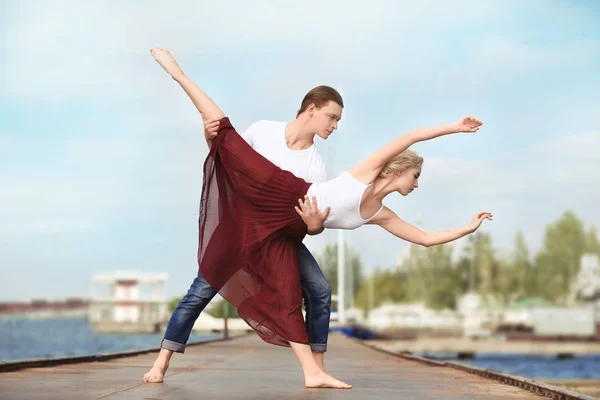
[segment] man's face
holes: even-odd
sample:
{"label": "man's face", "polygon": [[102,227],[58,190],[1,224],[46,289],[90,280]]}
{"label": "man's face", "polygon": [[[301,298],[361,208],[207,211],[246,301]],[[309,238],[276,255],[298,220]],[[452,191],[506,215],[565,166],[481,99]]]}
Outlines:
{"label": "man's face", "polygon": [[321,138],[326,140],[337,128],[342,116],[342,107],[335,102],[329,101],[327,104],[320,108],[318,108],[312,103],[307,110],[311,119],[311,130],[317,134]]}

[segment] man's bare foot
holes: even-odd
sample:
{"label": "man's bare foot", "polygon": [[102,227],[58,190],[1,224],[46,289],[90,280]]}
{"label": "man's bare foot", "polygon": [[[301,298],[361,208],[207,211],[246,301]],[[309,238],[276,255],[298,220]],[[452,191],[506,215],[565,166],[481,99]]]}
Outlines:
{"label": "man's bare foot", "polygon": [[324,366],[320,365],[319,366],[319,367],[323,373],[324,373],[332,377],[333,377],[325,368]]}
{"label": "man's bare foot", "polygon": [[182,70],[174,58],[167,49],[161,48],[154,48],[149,51],[153,57],[163,68],[168,74],[176,80],[184,75]]}
{"label": "man's bare foot", "polygon": [[347,389],[351,389],[353,386],[346,383],[338,380],[329,375],[322,371],[321,370],[318,374],[305,376],[305,388],[324,388]]}
{"label": "man's bare foot", "polygon": [[157,360],[151,370],[144,375],[144,382],[153,383],[162,383],[166,372],[169,366],[169,363],[162,363]]}
{"label": "man's bare foot", "polygon": [[333,375],[326,370],[324,366],[319,366],[319,367],[323,373],[324,373],[329,376],[333,378]]}

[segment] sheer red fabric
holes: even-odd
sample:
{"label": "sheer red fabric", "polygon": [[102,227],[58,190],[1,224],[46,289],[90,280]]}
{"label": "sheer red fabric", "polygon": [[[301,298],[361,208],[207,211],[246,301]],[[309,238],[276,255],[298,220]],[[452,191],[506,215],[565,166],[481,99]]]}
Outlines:
{"label": "sheer red fabric", "polygon": [[201,273],[208,283],[228,301],[238,309],[239,314],[257,333],[266,342],[282,346],[289,346],[289,341],[308,344],[308,337],[301,309],[302,297],[298,263],[298,251],[306,232],[306,226],[294,209],[298,200],[306,194],[310,184],[287,171],[282,170],[257,152],[235,131],[228,118],[223,118],[220,122],[218,133],[204,164],[204,177],[200,207],[198,260]]}

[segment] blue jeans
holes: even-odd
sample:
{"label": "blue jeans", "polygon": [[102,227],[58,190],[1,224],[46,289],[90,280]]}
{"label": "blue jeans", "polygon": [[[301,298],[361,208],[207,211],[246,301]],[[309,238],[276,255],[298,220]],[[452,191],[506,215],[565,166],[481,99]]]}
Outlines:
{"label": "blue jeans", "polygon": [[[302,290],[306,313],[306,325],[312,352],[326,352],[330,321],[331,299],[331,286],[324,276],[318,264],[306,246],[302,245],[299,252],[299,267]],[[195,322],[201,313],[214,297],[216,293],[212,287],[206,282],[198,269],[198,273],[187,293],[179,303],[171,315],[161,346],[174,352],[183,353]]]}

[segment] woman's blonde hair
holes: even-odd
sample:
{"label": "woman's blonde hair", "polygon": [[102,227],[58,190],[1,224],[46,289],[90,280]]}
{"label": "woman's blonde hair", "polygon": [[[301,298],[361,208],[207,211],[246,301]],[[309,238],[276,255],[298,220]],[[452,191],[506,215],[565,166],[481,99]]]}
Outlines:
{"label": "woman's blonde hair", "polygon": [[386,164],[382,169],[379,175],[381,177],[388,176],[396,172],[404,170],[408,168],[415,167],[421,167],[423,163],[423,157],[419,156],[416,152],[408,149],[397,155],[394,159],[393,159]]}

